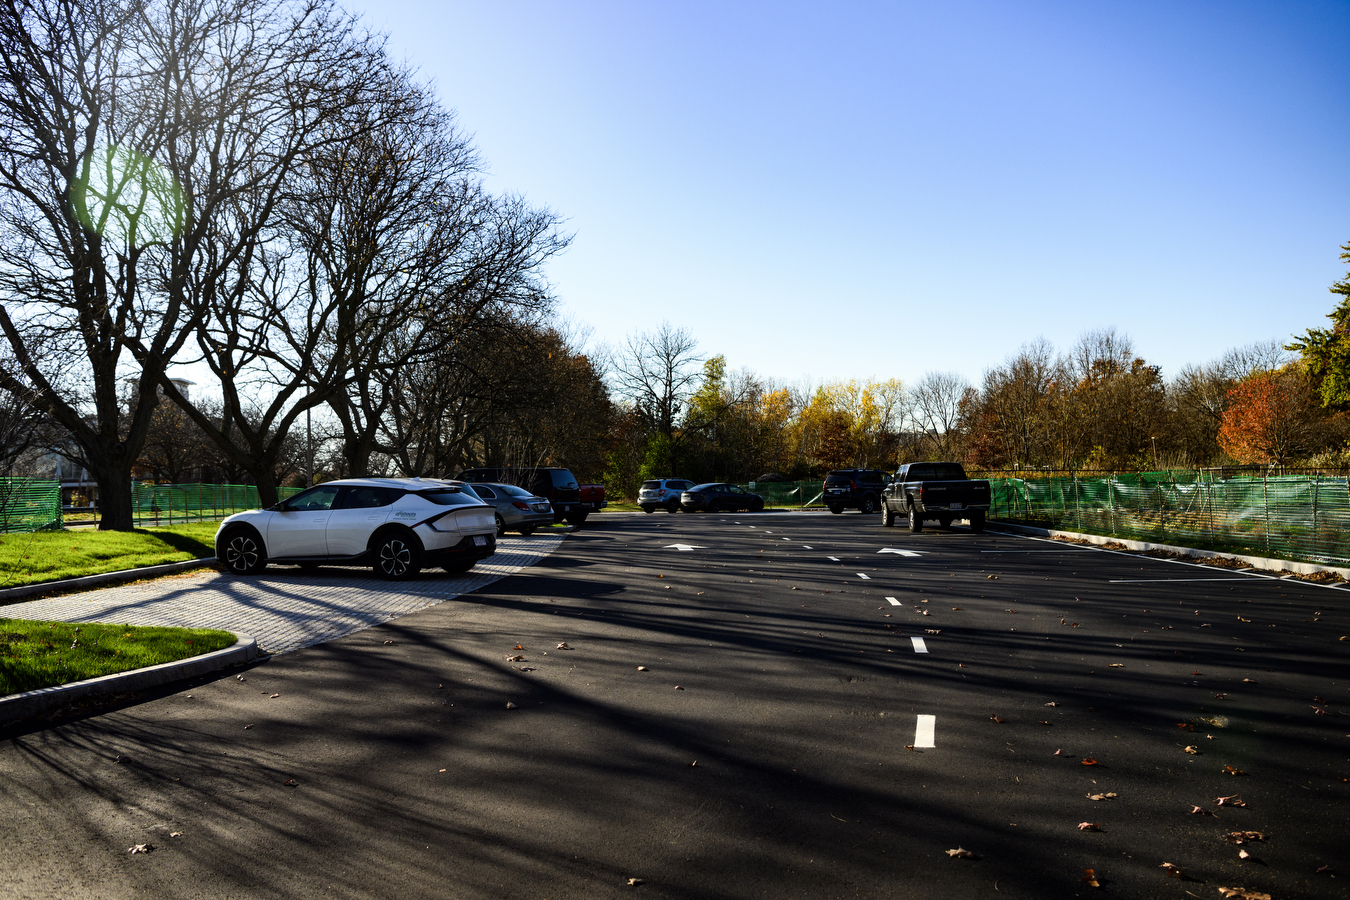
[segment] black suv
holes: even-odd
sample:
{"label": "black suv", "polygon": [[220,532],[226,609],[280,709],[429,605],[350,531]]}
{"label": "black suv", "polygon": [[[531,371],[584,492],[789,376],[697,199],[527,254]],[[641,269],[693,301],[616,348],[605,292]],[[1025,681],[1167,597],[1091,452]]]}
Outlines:
{"label": "black suv", "polygon": [[503,483],[517,485],[550,501],[553,510],[555,523],[565,520],[579,525],[584,519],[590,508],[582,508],[577,480],[568,468],[540,467],[531,469],[491,468],[466,469],[457,476],[458,480],[470,483]]}
{"label": "black suv", "polygon": [[822,500],[832,514],[841,514],[845,508],[856,508],[864,514],[878,511],[881,494],[888,480],[888,476],[880,470],[855,468],[835,470],[828,474],[822,486]]}

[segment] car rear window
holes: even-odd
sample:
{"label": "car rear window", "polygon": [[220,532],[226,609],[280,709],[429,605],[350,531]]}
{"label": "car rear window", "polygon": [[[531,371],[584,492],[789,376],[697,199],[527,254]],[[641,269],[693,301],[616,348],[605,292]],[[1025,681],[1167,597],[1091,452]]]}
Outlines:
{"label": "car rear window", "polygon": [[577,487],[577,481],[575,477],[569,470],[563,469],[556,469],[549,472],[553,488],[566,489]]}
{"label": "car rear window", "polygon": [[930,464],[911,466],[908,472],[908,479],[915,481],[940,480],[962,480],[966,478],[963,468],[958,464]]}
{"label": "car rear window", "polygon": [[851,473],[837,474],[832,473],[826,477],[825,484],[846,484],[851,483],[853,476]]}
{"label": "car rear window", "polygon": [[416,496],[423,498],[434,504],[446,506],[475,505],[482,502],[480,498],[470,490],[446,488],[426,491],[415,492]]}
{"label": "car rear window", "polygon": [[660,481],[653,480],[643,482],[640,489],[643,490],[655,490],[660,489],[661,485]]}
{"label": "car rear window", "polygon": [[509,496],[521,498],[528,498],[534,496],[531,492],[520,487],[512,485],[503,485],[494,485],[497,490]]}

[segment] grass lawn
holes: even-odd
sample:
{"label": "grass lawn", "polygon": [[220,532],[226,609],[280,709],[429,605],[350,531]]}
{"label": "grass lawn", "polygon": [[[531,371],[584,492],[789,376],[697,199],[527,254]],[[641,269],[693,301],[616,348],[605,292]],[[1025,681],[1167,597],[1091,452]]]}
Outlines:
{"label": "grass lawn", "polygon": [[84,623],[80,624],[0,619],[0,695],[8,695],[137,669],[186,658],[229,647],[237,641],[232,633],[216,630]]}
{"label": "grass lawn", "polygon": [[213,538],[219,523],[203,522],[121,532],[89,530],[38,532],[26,534],[0,535],[0,588],[11,587],[214,556]]}

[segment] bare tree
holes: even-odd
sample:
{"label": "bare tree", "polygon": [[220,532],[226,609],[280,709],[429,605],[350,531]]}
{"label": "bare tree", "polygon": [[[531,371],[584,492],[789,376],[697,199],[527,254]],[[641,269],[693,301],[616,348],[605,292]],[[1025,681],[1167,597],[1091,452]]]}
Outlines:
{"label": "bare tree", "polygon": [[[664,321],[657,331],[631,335],[612,357],[612,376],[617,394],[630,402],[667,447],[673,444],[681,417],[699,382],[701,357],[697,352],[697,342],[686,328],[674,328]],[[664,459],[657,463],[673,471],[675,459]]]}
{"label": "bare tree", "polygon": [[[317,126],[361,91],[360,67],[371,55],[356,37],[352,21],[325,0],[12,0],[0,7],[0,296],[0,327],[43,411],[70,433],[99,485],[103,528],[132,528],[130,471],[140,454],[167,374],[205,310],[218,302],[229,273],[252,269],[250,255],[267,236],[283,186],[313,142]],[[61,350],[58,360],[45,365],[31,350],[47,341]],[[77,391],[62,390],[57,375],[74,371],[82,383]],[[25,386],[0,371],[0,388],[16,394]],[[134,386],[124,410],[118,387],[128,378]]]}
{"label": "bare tree", "polygon": [[924,436],[929,458],[947,460],[959,458],[962,436],[958,427],[961,417],[962,401],[971,387],[964,377],[956,373],[931,372],[924,375],[910,390],[910,417]]}

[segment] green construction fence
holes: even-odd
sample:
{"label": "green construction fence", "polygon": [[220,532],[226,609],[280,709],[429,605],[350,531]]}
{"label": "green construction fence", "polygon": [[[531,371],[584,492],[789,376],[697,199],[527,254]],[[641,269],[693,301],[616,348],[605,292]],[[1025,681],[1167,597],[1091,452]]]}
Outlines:
{"label": "green construction fence", "polygon": [[[133,487],[133,515],[136,526],[152,526],[199,521],[218,520],[238,512],[258,508],[262,505],[255,485],[203,484],[138,484]],[[304,488],[279,488],[279,499],[285,499],[300,492]]]}
{"label": "green construction fence", "polygon": [[19,533],[62,528],[63,523],[59,481],[43,480],[23,478],[0,478],[0,533]]}
{"label": "green construction fence", "polygon": [[1242,475],[1230,477],[1206,471],[1172,471],[1087,477],[991,478],[992,507],[988,518],[1149,542],[1221,550],[1249,555],[1273,556],[1340,566],[1350,563],[1350,477],[1315,475]]}

